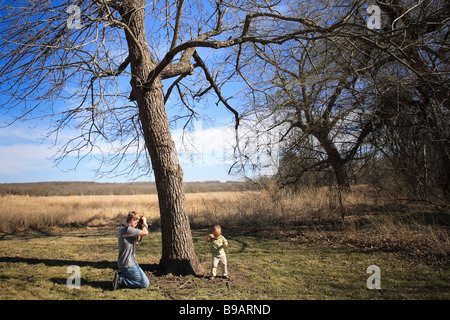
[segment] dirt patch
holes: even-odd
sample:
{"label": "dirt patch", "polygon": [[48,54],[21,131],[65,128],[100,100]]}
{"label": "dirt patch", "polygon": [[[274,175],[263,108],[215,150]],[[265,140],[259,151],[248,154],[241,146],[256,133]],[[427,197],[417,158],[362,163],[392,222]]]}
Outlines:
{"label": "dirt patch", "polygon": [[[235,293],[234,288],[250,285],[250,281],[231,265],[228,268],[230,275],[229,279],[219,276],[213,279],[209,279],[209,273],[201,276],[178,276],[171,274],[162,274],[156,265],[141,265],[150,281],[150,285],[158,289],[167,298],[172,300],[197,299],[230,299]],[[206,261],[203,265],[205,270],[209,270],[210,266]]]}

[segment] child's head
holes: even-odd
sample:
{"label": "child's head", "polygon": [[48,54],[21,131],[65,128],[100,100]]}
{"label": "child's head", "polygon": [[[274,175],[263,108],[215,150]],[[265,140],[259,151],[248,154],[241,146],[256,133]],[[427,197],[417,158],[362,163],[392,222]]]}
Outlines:
{"label": "child's head", "polygon": [[212,234],[216,237],[220,236],[222,234],[221,227],[220,225],[214,225],[211,229]]}

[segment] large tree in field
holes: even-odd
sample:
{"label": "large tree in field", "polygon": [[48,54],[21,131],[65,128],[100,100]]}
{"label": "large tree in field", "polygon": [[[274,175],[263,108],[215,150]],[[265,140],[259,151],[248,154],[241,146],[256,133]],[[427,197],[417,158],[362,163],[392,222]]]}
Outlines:
{"label": "large tree in field", "polygon": [[[354,160],[374,154],[374,150],[378,150],[391,158],[408,175],[419,177],[418,171],[423,171],[423,180],[441,187],[447,198],[449,193],[449,137],[448,133],[449,101],[449,63],[447,47],[450,5],[448,1],[377,0],[371,6],[364,1],[343,1],[333,4],[330,0],[315,1],[313,5],[298,1],[298,15],[306,16],[322,26],[337,19],[348,23],[337,24],[332,32],[318,33],[312,38],[296,38],[282,44],[262,46],[255,42],[241,57],[241,73],[251,85],[248,114],[271,123],[271,128],[277,130],[286,142],[286,157],[280,172],[283,184],[296,183],[305,171],[331,168],[337,183],[342,189],[349,189],[348,167]],[[407,167],[396,158],[403,158],[406,150],[413,165]],[[252,70],[259,69],[264,70],[264,75],[255,75]],[[397,145],[418,147],[404,149],[400,153]],[[440,178],[431,179],[431,164],[435,165],[433,175]],[[417,185],[417,179],[408,179]],[[417,148],[424,151],[418,153]]]}
{"label": "large tree in field", "polygon": [[[318,39],[338,37],[353,40],[384,53],[385,57],[403,65],[420,79],[417,89],[425,97],[448,106],[448,86],[438,90],[434,84],[446,84],[435,71],[446,57],[439,44],[427,46],[418,54],[410,48],[424,39],[429,45],[434,38],[425,36],[434,33],[446,38],[439,9],[445,5],[432,3],[424,6],[423,18],[414,25],[415,6],[410,10],[399,1],[378,1],[380,8],[389,15],[390,30],[377,33],[366,28],[365,22],[352,19],[366,4],[362,1],[345,1],[339,5],[332,1],[269,1],[237,0],[233,1],[209,0],[186,1],[104,0],[68,1],[33,0],[29,1],[2,1],[0,5],[0,70],[1,112],[11,114],[11,121],[38,120],[49,126],[49,136],[58,141],[59,151],[57,159],[75,155],[81,158],[98,151],[102,154],[102,165],[115,169],[123,162],[131,161],[131,170],[151,169],[155,177],[158,195],[161,220],[162,246],[161,268],[166,272],[181,274],[201,274],[203,270],[195,254],[186,208],[183,186],[183,173],[169,127],[166,105],[175,92],[189,115],[195,111],[191,102],[212,95],[234,116],[237,129],[241,118],[231,103],[230,94],[224,94],[228,79],[239,78],[251,94],[261,90],[250,77],[245,76],[243,70],[251,66],[254,60],[268,57],[245,54],[256,45],[260,51],[283,48],[293,41],[313,42]],[[355,88],[359,70],[352,69],[338,79],[333,89],[338,98],[350,98],[347,88]],[[253,68],[253,75],[259,83],[265,77],[264,70]],[[415,28],[395,29],[399,22],[413,24]],[[317,18],[317,14],[326,8],[334,14]],[[363,52],[358,52],[356,61],[365,63]],[[69,138],[62,136],[62,129],[69,129]],[[324,101],[328,105],[335,100],[332,96]],[[408,30],[424,30],[429,33],[415,33]],[[106,149],[104,145],[115,146],[113,150]],[[399,41],[404,33],[407,41]],[[355,68],[369,68],[375,66],[359,66]],[[192,99],[186,99],[185,94],[190,94]]]}
{"label": "large tree in field", "polygon": [[[171,135],[165,104],[171,92],[183,92],[181,84],[193,75],[203,83],[197,84],[197,98],[210,92],[234,114],[238,126],[238,114],[225,98],[208,59],[218,63],[216,70],[230,70],[227,63],[240,55],[246,43],[281,44],[289,39],[312,36],[312,32],[326,33],[345,23],[345,16],[329,25],[320,25],[309,19],[290,14],[290,6],[266,1],[172,1],[116,0],[65,1],[35,0],[31,1],[2,1],[0,5],[0,65],[2,101],[2,112],[10,112],[13,121],[35,119],[49,125],[49,136],[59,141],[62,129],[70,128],[70,138],[60,141],[58,158],[75,155],[81,158],[98,149],[103,155],[103,164],[119,164],[130,159],[130,154],[135,155],[132,164],[137,169],[144,167],[153,170],[157,188],[161,220],[162,240],[162,254],[160,265],[164,271],[180,274],[201,274],[203,270],[195,254],[186,208],[183,187],[183,173]],[[112,151],[105,151],[104,146],[106,142],[118,147]],[[193,92],[196,82],[185,86]],[[162,81],[170,79],[165,90]],[[223,52],[221,56],[210,51]]]}
{"label": "large tree in field", "polygon": [[[371,134],[376,127],[376,123],[371,115],[373,111],[373,90],[367,87],[372,83],[367,79],[368,65],[373,64],[377,55],[372,56],[372,52],[360,48],[357,41],[347,41],[338,37],[330,37],[325,39],[298,42],[281,50],[256,49],[255,53],[265,64],[265,71],[272,70],[273,75],[270,79],[271,92],[266,91],[254,111],[259,114],[259,118],[271,117],[272,127],[278,129],[282,140],[286,140],[284,147],[286,158],[280,171],[281,184],[296,184],[306,171],[318,171],[330,168],[337,184],[343,190],[350,190],[348,167],[358,156],[367,136]],[[262,83],[263,87],[270,84]]]}
{"label": "large tree in field", "polygon": [[[297,184],[306,171],[322,171],[329,167],[339,188],[346,191],[350,190],[348,167],[358,156],[367,136],[373,132],[375,124],[372,117],[374,92],[370,76],[371,69],[380,56],[379,50],[375,50],[358,37],[369,37],[370,30],[365,27],[364,11],[361,2],[342,2],[340,7],[333,7],[329,0],[315,2],[315,6],[307,5],[297,7],[299,15],[303,13],[313,20],[322,24],[346,17],[348,25],[343,24],[339,28],[325,36],[318,34],[313,39],[301,38],[292,39],[281,45],[270,45],[262,46],[254,42],[240,59],[252,68],[243,67],[241,73],[253,84],[248,113],[270,124],[267,127],[278,132],[283,143],[283,161],[279,171],[280,185]],[[265,76],[255,76],[251,70],[259,68],[264,71]]]}

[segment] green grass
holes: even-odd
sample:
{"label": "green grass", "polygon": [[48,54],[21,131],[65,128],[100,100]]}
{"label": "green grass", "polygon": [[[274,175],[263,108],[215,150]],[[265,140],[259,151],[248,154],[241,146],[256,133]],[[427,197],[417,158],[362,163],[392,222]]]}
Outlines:
{"label": "green grass", "polygon": [[[117,256],[116,230],[92,228],[54,231],[48,233],[0,234],[0,300],[11,299],[155,299],[240,299],[409,299],[450,299],[449,265],[431,266],[419,261],[403,258],[391,252],[364,252],[353,249],[334,248],[321,244],[305,243],[233,234],[225,234],[230,244],[227,255],[231,279],[229,283],[222,279],[208,280],[207,278],[188,276],[159,275],[156,268],[161,252],[160,232],[152,232],[137,248],[137,259],[151,281],[150,287],[146,289],[121,289],[111,292],[110,287]],[[205,231],[194,231],[193,235],[197,254],[208,273],[210,266],[210,256],[205,240]],[[366,286],[367,275],[366,270],[369,265],[378,265],[381,270],[381,290],[369,290]],[[69,290],[66,284],[68,278],[67,267],[71,265],[79,265],[81,272],[81,288]]]}

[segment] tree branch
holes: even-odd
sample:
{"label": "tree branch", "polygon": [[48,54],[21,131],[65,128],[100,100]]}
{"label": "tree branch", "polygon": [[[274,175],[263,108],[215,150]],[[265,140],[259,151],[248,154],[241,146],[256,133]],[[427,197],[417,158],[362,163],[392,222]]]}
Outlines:
{"label": "tree branch", "polygon": [[170,50],[172,50],[176,47],[179,36],[180,31],[181,19],[183,11],[184,1],[185,0],[178,0],[177,8],[177,12],[175,20],[176,20],[175,23],[174,33],[171,45]]}
{"label": "tree branch", "polygon": [[[249,42],[264,44],[281,44],[289,40],[309,34],[316,31],[325,32],[331,32],[338,28],[342,27],[344,22],[339,22],[327,28],[322,27],[307,19],[285,16],[273,13],[256,13],[247,15],[245,21],[242,34],[236,38],[231,38],[227,40],[212,40],[208,41],[207,39],[221,34],[223,30],[221,26],[223,18],[223,12],[218,8],[218,20],[216,29],[205,33],[190,41],[183,43],[178,46],[172,46],[158,65],[150,73],[144,86],[149,88],[160,74],[162,79],[171,78],[185,73],[189,74],[193,72],[193,66],[189,61],[197,47],[218,49],[225,48]],[[308,28],[276,36],[270,36],[268,35],[264,37],[248,36],[251,21],[259,17],[270,17],[278,20],[289,21],[303,24]],[[175,56],[182,51],[183,53],[180,62],[170,65]]]}
{"label": "tree branch", "polygon": [[204,72],[206,78],[214,90],[220,101],[224,104],[226,108],[234,114],[235,120],[235,131],[238,128],[240,119],[239,117],[239,113],[233,108],[229,105],[226,99],[222,96],[221,92],[210,73],[206,65],[199,55],[198,54],[196,50],[193,55],[194,58],[197,64],[201,67]]}

